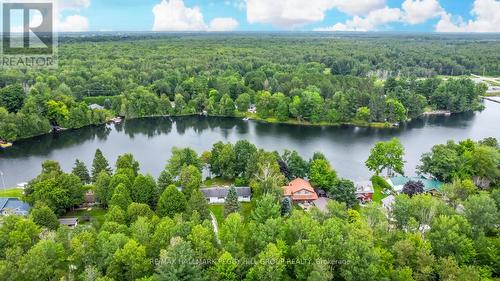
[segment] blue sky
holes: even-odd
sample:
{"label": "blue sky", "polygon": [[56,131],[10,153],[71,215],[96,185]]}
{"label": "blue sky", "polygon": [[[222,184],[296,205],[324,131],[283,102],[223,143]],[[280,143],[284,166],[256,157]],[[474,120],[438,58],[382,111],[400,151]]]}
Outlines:
{"label": "blue sky", "polygon": [[319,31],[386,31],[453,32],[500,32],[500,1],[496,0],[60,0],[59,11],[59,23],[61,31],[230,31],[314,30]]}

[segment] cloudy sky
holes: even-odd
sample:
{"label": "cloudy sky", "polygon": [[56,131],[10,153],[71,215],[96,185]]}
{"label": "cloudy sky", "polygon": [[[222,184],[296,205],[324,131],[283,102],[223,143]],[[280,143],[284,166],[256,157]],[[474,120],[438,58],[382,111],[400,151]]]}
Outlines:
{"label": "cloudy sky", "polygon": [[287,30],[310,31],[408,31],[431,32],[500,32],[500,0],[290,0],[59,0],[58,11],[58,27],[60,31],[240,31],[266,31]]}

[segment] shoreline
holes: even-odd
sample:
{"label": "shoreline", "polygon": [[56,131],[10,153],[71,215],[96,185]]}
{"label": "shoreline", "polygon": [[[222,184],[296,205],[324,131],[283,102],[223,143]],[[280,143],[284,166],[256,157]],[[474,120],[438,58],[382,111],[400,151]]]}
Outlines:
{"label": "shoreline", "polygon": [[[213,115],[204,115],[199,113],[172,115],[154,115],[130,118],[121,117],[121,122],[113,122],[117,117],[112,118],[100,124],[93,124],[77,128],[65,128],[64,132],[76,130],[87,127],[94,126],[106,126],[109,124],[119,124],[124,122],[122,121],[147,118],[170,117],[179,117],[196,116],[243,119],[269,124],[280,124],[304,126],[317,127],[334,127],[347,126],[365,128],[388,129],[395,129],[400,128],[403,123],[410,122],[413,120],[409,119],[404,122],[397,123],[381,122],[341,122],[337,123],[325,122],[313,123],[306,121],[300,121],[296,119],[291,119],[283,121],[280,121],[274,118],[261,118],[252,113],[245,112],[245,113],[236,112],[235,116]],[[443,110],[436,110],[434,111],[427,111],[421,114],[419,117],[434,116],[449,116],[453,114],[452,112]],[[14,146],[16,142],[25,140],[50,134],[56,134],[61,131],[51,131],[46,133],[15,140],[10,142]],[[8,148],[2,149],[7,150]]]}

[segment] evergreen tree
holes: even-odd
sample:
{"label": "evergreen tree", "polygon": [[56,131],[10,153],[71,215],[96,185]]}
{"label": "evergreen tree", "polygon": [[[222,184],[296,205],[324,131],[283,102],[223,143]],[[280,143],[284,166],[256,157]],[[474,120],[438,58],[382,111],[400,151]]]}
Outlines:
{"label": "evergreen tree", "polygon": [[121,155],[117,158],[116,165],[115,165],[117,170],[120,169],[131,169],[134,171],[134,175],[137,175],[139,170],[139,165],[138,161],[135,160],[132,154],[128,153]]}
{"label": "evergreen tree", "polygon": [[157,209],[157,214],[161,217],[167,216],[172,217],[176,214],[185,211],[187,203],[184,194],[177,189],[174,185],[170,185],[162,194],[158,202]]}
{"label": "evergreen tree", "polygon": [[149,206],[154,207],[156,202],[156,184],[152,176],[148,175],[146,176],[138,175],[135,179],[132,185],[131,190],[131,197],[133,202],[148,204]]}
{"label": "evergreen tree", "polygon": [[90,177],[89,172],[84,162],[83,162],[78,159],[76,159],[75,164],[72,170],[72,173],[80,178],[83,184],[87,184],[90,183]]}
{"label": "evergreen tree", "polygon": [[104,156],[103,155],[101,150],[97,149],[95,153],[95,154],[92,166],[92,182],[96,181],[98,176],[101,171],[105,171],[109,174],[111,173],[111,169],[108,162]]}
{"label": "evergreen tree", "polygon": [[193,191],[189,200],[187,204],[187,212],[188,216],[191,216],[194,211],[197,211],[200,216],[202,220],[210,219],[210,213],[207,201],[204,196],[202,192],[199,190],[193,190]]}
{"label": "evergreen tree", "polygon": [[289,197],[285,197],[282,201],[281,211],[281,215],[283,216],[287,216],[291,214],[292,208],[292,202],[290,198]]}
{"label": "evergreen tree", "polygon": [[103,206],[107,206],[108,204],[108,200],[111,198],[113,190],[110,188],[111,176],[105,171],[101,171],[98,176],[95,182],[95,192],[96,198]]}
{"label": "evergreen tree", "polygon": [[224,211],[224,215],[226,218],[229,214],[234,213],[239,211],[240,207],[239,201],[238,200],[238,196],[236,190],[234,186],[231,186],[225,200]]}
{"label": "evergreen tree", "polygon": [[120,207],[123,211],[126,211],[130,203],[132,203],[132,200],[130,196],[129,192],[125,186],[126,185],[120,184],[115,188],[112,197],[109,203],[110,206],[116,206]]}

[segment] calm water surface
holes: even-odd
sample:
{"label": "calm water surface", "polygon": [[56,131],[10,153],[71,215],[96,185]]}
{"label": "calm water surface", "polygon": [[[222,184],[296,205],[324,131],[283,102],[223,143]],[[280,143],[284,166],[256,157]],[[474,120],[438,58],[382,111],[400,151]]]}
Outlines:
{"label": "calm water surface", "polygon": [[281,152],[285,149],[295,149],[305,158],[309,158],[316,150],[324,153],[341,176],[354,180],[368,179],[371,174],[364,165],[370,150],[377,141],[384,141],[395,137],[399,138],[406,148],[406,172],[413,175],[422,153],[429,151],[434,144],[443,143],[450,139],[458,140],[469,138],[476,140],[491,136],[500,138],[500,104],[486,101],[486,110],[480,113],[460,114],[447,117],[432,117],[415,120],[397,129],[381,129],[348,127],[313,127],[278,124],[269,124],[230,118],[199,117],[163,118],[152,118],[129,120],[123,124],[108,126],[89,127],[57,134],[51,134],[23,141],[17,142],[14,147],[0,152],[0,169],[4,174],[5,186],[11,187],[34,178],[41,170],[40,164],[47,159],[57,160],[66,171],[70,170],[76,158],[85,162],[90,167],[95,150],[99,147],[113,165],[117,156],[124,153],[132,153],[140,163],[142,172],[158,176],[165,165],[172,147],[191,147],[200,153],[211,148],[212,144],[218,141],[235,142],[241,139],[246,139],[262,148]]}

